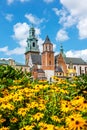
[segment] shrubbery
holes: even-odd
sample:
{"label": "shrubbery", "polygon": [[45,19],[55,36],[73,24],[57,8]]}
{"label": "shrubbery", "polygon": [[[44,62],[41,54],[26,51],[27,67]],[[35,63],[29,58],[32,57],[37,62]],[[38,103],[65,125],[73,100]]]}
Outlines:
{"label": "shrubbery", "polygon": [[14,67],[8,66],[2,66],[1,64],[0,69],[0,87],[8,87],[8,86],[13,84],[13,80],[18,80],[23,78],[24,80],[28,80],[31,75],[32,74],[25,72],[24,74],[23,71],[20,69],[21,70],[17,69],[12,68]]}

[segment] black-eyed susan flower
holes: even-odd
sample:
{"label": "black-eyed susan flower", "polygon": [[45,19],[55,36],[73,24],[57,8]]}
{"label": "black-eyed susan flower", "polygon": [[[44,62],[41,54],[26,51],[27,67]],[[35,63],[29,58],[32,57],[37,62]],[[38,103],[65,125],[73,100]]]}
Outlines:
{"label": "black-eyed susan flower", "polygon": [[23,118],[26,114],[28,110],[28,108],[19,108],[18,110],[18,114],[23,116]]}
{"label": "black-eyed susan flower", "polygon": [[66,118],[66,123],[69,129],[72,130],[79,130],[84,129],[85,124],[85,122],[86,124],[85,119],[82,118],[80,114],[74,114],[70,115],[70,116]]}
{"label": "black-eyed susan flower", "polygon": [[24,127],[19,130],[33,130],[33,127],[35,126],[31,125],[32,126],[28,125]]}
{"label": "black-eyed susan flower", "polygon": [[51,117],[52,120],[56,122],[59,122],[60,124],[61,120],[60,118],[57,118],[59,117],[55,115]]}
{"label": "black-eyed susan flower", "polygon": [[18,118],[14,117],[10,119],[10,122],[13,123],[17,123],[18,122]]}
{"label": "black-eyed susan flower", "polygon": [[39,112],[37,113],[34,115],[33,114],[33,119],[39,121],[42,117],[43,119],[44,114]]}
{"label": "black-eyed susan flower", "polygon": [[0,130],[10,130],[10,128],[6,127],[4,127],[4,126],[0,128]]}
{"label": "black-eyed susan flower", "polygon": [[72,107],[70,101],[62,100],[61,103],[61,111],[65,112],[66,113],[72,110]]}

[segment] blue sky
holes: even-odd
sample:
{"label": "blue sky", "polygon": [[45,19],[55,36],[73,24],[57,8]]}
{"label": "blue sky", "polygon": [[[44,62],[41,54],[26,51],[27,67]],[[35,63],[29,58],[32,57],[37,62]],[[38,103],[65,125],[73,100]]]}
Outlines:
{"label": "blue sky", "polygon": [[60,49],[60,44],[62,44],[65,52],[66,56],[73,57],[80,57],[86,61],[87,61],[87,4],[87,0],[81,0],[83,1],[75,0],[0,0],[0,58],[7,58],[5,59],[11,58],[21,63],[25,63],[25,59],[24,52],[25,54],[26,41],[29,34],[29,29],[32,24],[35,28],[36,32],[36,36],[38,39],[38,44],[41,52],[42,50],[42,45],[46,37],[46,35],[48,35],[52,43],[53,43],[55,55],[59,53]]}

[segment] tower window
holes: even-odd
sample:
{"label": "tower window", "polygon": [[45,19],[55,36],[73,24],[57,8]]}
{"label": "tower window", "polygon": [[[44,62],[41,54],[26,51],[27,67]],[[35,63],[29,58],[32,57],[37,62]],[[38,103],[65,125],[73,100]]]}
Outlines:
{"label": "tower window", "polygon": [[76,66],[74,66],[75,71],[76,70]]}
{"label": "tower window", "polygon": [[51,65],[51,61],[49,61],[49,65]]}
{"label": "tower window", "polygon": [[46,52],[47,50],[47,45],[46,47]]}
{"label": "tower window", "polygon": [[49,54],[49,59],[51,56],[51,54]]}
{"label": "tower window", "polygon": [[33,47],[35,47],[35,43],[33,41]]}
{"label": "tower window", "polygon": [[49,46],[49,51],[51,51],[51,46]]}
{"label": "tower window", "polygon": [[34,30],[32,33],[33,37],[34,35]]}

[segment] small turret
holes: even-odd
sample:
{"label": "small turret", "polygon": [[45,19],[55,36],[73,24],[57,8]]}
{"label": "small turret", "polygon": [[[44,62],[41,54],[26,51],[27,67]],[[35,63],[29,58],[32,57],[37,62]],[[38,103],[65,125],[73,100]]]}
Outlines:
{"label": "small turret", "polygon": [[63,47],[61,43],[60,48],[60,52],[64,58],[65,57],[67,56],[64,54],[64,52]]}

